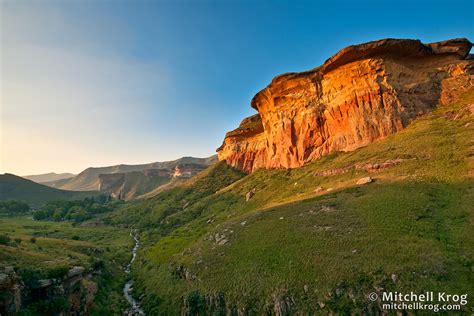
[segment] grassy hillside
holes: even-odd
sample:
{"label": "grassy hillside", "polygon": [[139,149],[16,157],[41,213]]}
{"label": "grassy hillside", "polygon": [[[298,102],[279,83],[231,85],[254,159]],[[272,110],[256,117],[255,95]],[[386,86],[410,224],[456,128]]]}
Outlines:
{"label": "grassy hillside", "polygon": [[[467,293],[470,298],[474,297],[474,233],[474,222],[472,168],[472,139],[474,126],[471,109],[474,98],[474,90],[465,94],[458,102],[442,107],[412,123],[406,130],[353,152],[332,154],[298,169],[288,170],[261,170],[245,176],[221,163],[217,164],[192,182],[159,194],[154,198],[132,203],[110,217],[112,221],[141,228],[143,245],[133,269],[137,281],[135,288],[137,296],[144,295],[143,304],[149,314],[178,314],[183,311],[193,314],[221,314],[227,311],[255,314],[285,312],[318,313],[369,313],[380,309],[378,303],[367,300],[369,292],[387,290],[406,292],[439,291],[455,294]],[[356,184],[359,178],[371,176],[374,182],[363,185]],[[463,312],[473,311],[474,302],[471,298]],[[253,188],[256,192],[247,203],[245,196]]]}
{"label": "grassy hillside", "polygon": [[140,172],[129,172],[125,174],[123,183],[122,181],[107,190],[108,191],[120,195],[122,200],[129,200],[136,197],[147,193],[170,182],[172,180],[168,177],[154,176],[147,176]]}
{"label": "grassy hillside", "polygon": [[[52,222],[34,221],[30,218],[24,217],[0,217],[0,237],[10,241],[0,243],[0,272],[6,267],[13,267],[20,276],[24,277],[29,270],[41,274],[44,278],[64,267],[71,268],[75,266],[81,266],[86,268],[87,274],[93,275],[91,279],[98,284],[98,290],[94,302],[93,315],[101,315],[120,314],[121,309],[126,306],[121,292],[126,276],[122,269],[130,259],[130,249],[133,244],[127,229],[104,225],[94,226],[85,224],[81,225],[76,225],[69,222]],[[29,299],[23,298],[23,304],[27,303]],[[22,293],[28,292],[25,289]]]}
{"label": "grassy hillside", "polygon": [[66,191],[53,188],[10,174],[0,175],[0,200],[18,200],[23,201],[32,206],[38,207],[46,202],[54,200],[80,200],[86,197],[92,197],[100,195],[95,191],[82,192],[76,191]]}
{"label": "grassy hillside", "polygon": [[56,188],[59,188],[63,186],[65,184],[71,180],[71,178],[66,178],[64,179],[52,181],[39,183],[50,187]]}

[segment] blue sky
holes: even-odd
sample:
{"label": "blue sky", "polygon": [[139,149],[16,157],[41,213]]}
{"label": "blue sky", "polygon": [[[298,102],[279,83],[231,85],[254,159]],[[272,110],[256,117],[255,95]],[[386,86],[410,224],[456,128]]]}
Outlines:
{"label": "blue sky", "polygon": [[1,171],[24,175],[47,172],[78,172],[87,167],[126,163],[141,163],[174,159],[183,156],[210,156],[222,142],[225,132],[235,128],[241,119],[254,113],[249,104],[253,95],[266,86],[274,76],[286,72],[307,70],[315,67],[345,46],[382,38],[415,38],[428,42],[460,37],[474,38],[474,1],[222,1],[102,1],[98,0],[74,1],[17,1],[1,2]]}

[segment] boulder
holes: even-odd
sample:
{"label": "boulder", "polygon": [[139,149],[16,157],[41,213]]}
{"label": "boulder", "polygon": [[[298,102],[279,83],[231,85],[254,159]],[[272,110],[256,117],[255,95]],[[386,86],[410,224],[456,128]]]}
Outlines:
{"label": "boulder", "polygon": [[370,177],[362,177],[364,178],[360,178],[357,182],[358,185],[362,185],[367,184],[373,182],[373,179]]}
{"label": "boulder", "polygon": [[254,195],[256,191],[256,188],[254,188],[248,192],[247,193],[245,197],[246,197],[246,202],[248,202]]}

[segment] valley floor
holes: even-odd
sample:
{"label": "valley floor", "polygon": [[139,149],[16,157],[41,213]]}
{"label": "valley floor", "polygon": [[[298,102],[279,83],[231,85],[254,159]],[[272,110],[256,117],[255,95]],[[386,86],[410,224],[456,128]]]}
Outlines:
{"label": "valley floor", "polygon": [[127,278],[123,270],[130,257],[130,252],[133,242],[129,235],[129,229],[102,224],[97,226],[86,223],[36,221],[29,217],[0,217],[0,235],[9,237],[10,241],[0,244],[0,306],[2,315],[53,315],[69,310],[71,314],[85,312],[94,315],[120,314],[126,303],[123,298],[122,288]]}
{"label": "valley floor", "polygon": [[[75,223],[69,222],[35,221],[26,216],[0,217],[0,284],[2,313],[13,314],[21,308],[23,315],[53,315],[66,308],[71,314],[80,310],[95,315],[119,315],[127,306],[122,290],[128,278],[124,268],[130,260],[134,240],[129,236],[131,229],[139,231],[140,246],[130,274],[134,281],[133,297],[138,298],[147,315],[205,315],[378,314],[387,309],[381,299],[386,292],[410,293],[439,292],[468,296],[465,304],[457,304],[460,313],[474,313],[474,274],[473,143],[473,89],[459,100],[417,120],[402,132],[352,152],[331,154],[295,170],[262,170],[246,175],[220,162],[180,185],[159,193],[154,197],[130,201],[91,220]],[[23,284],[29,292],[21,294],[28,298],[21,307],[15,293]]]}

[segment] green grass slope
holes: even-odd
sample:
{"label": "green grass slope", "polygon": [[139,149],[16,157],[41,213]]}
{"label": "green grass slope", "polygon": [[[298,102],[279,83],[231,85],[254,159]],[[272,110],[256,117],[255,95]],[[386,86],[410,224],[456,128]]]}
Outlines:
{"label": "green grass slope", "polygon": [[[92,280],[98,284],[98,290],[95,297],[92,315],[116,315],[121,313],[122,308],[127,306],[123,299],[122,289],[127,277],[122,268],[130,261],[130,251],[134,241],[130,238],[128,229],[103,225],[78,225],[68,222],[55,222],[35,221],[27,217],[0,217],[0,236],[9,238],[10,242],[0,244],[0,272],[6,267],[13,267],[21,277],[23,270],[32,270],[37,271],[45,277],[56,269],[64,267],[71,268],[75,266],[82,266],[86,269],[86,273],[93,275]],[[29,299],[25,296],[23,300],[23,308],[27,307]],[[23,295],[28,292],[23,288]],[[99,270],[97,263],[101,264]],[[28,313],[19,315],[32,315]]]}
{"label": "green grass slope", "polygon": [[[245,176],[221,163],[212,167],[193,181],[159,194],[155,197],[129,204],[111,217],[112,221],[141,228],[142,246],[132,271],[137,279],[135,287],[136,295],[143,295],[142,303],[150,315],[205,314],[243,313],[252,315],[279,313],[313,314],[317,313],[356,314],[376,313],[382,306],[367,299],[369,292],[382,290],[404,292],[440,291],[474,297],[474,233],[474,222],[472,168],[472,140],[474,125],[472,117],[474,90],[464,94],[459,101],[418,119],[402,132],[352,152],[332,154],[298,169],[288,170],[261,170]],[[357,180],[370,175],[375,181],[365,185],[357,185]],[[474,302],[471,298],[463,312],[473,311]],[[253,188],[256,194],[246,203],[245,195]],[[386,168],[375,168],[386,162]]]}
{"label": "green grass slope", "polygon": [[146,175],[140,172],[129,172],[125,173],[123,181],[118,182],[109,188],[105,191],[119,197],[123,200],[129,200],[137,197],[147,193],[156,189],[170,182],[172,178],[153,175]]}
{"label": "green grass slope", "polygon": [[97,191],[87,191],[83,192],[62,190],[39,184],[12,174],[4,174],[0,176],[0,200],[19,200],[28,203],[29,205],[37,207],[49,201],[58,200],[80,200],[86,197],[92,197],[100,195]]}

